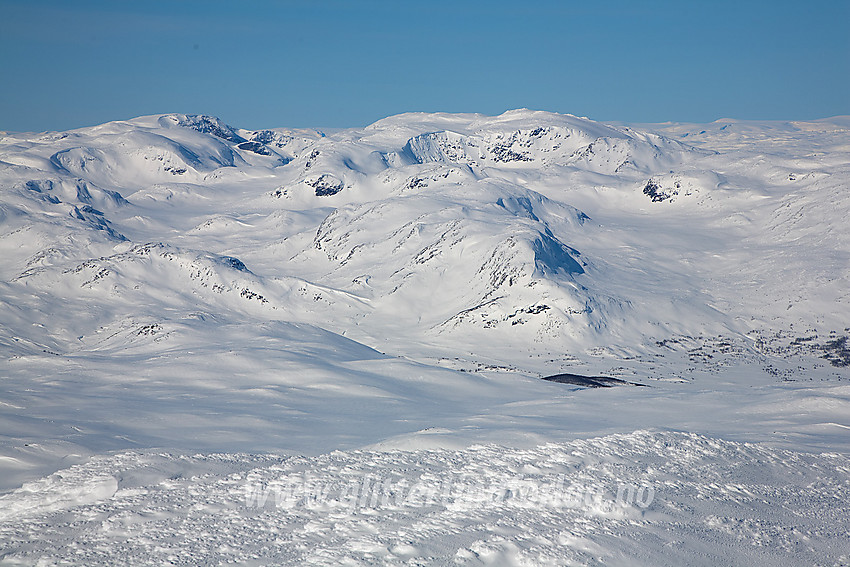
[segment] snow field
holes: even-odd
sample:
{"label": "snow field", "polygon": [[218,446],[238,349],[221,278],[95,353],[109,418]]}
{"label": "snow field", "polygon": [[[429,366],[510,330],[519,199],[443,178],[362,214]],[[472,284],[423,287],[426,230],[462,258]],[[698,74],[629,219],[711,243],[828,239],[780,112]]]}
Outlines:
{"label": "snow field", "polygon": [[772,450],[753,444],[723,441],[693,434],[647,430],[523,449],[480,444],[463,450],[337,451],[313,457],[230,454],[185,455],[133,451],[98,457],[29,484],[1,498],[0,539],[4,542],[0,565],[67,564],[107,565],[119,558],[123,564],[374,565],[658,565],[791,564],[838,565],[848,560],[846,532],[850,483],[850,460],[845,455]]}

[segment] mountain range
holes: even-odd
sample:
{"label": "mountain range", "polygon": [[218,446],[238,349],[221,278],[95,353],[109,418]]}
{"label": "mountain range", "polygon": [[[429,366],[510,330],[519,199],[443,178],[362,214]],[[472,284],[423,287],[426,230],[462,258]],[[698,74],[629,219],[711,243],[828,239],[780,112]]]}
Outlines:
{"label": "mountain range", "polygon": [[798,122],[720,120],[707,124],[612,124],[547,112],[514,109],[501,115],[408,113],[354,129],[239,129],[211,116],[174,114],[148,116],[64,132],[0,134],[0,564],[170,564],[771,565],[847,565],[850,379],[850,117]]}

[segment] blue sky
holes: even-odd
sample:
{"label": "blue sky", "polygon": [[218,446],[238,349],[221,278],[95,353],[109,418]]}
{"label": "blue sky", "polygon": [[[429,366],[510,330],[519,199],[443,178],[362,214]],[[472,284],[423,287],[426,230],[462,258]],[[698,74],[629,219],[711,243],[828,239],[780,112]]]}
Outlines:
{"label": "blue sky", "polygon": [[0,0],[0,130],[66,129],[148,114],[172,112],[213,114],[238,127],[342,127],[363,125],[405,110],[496,113],[519,107],[567,112],[597,119],[640,122],[679,121],[705,122],[724,117],[760,119],[810,119],[850,113],[850,2],[846,1],[598,1],[517,1],[237,0],[104,1]]}

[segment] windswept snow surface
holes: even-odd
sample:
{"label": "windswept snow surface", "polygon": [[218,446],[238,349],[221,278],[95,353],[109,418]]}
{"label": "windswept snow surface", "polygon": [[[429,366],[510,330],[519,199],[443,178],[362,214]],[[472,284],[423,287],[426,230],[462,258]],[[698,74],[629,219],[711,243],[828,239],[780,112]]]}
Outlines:
{"label": "windswept snow surface", "polygon": [[[0,135],[0,564],[111,563],[258,564],[816,564],[847,565],[850,428],[850,230],[850,118],[784,123],[722,120],[709,124],[608,125],[572,116],[517,109],[499,116],[405,113],[353,131],[243,130],[206,116],[158,115],[66,132]],[[560,373],[608,377],[646,386],[588,389],[539,379]]]}
{"label": "windswept snow surface", "polygon": [[187,455],[129,452],[100,457],[29,484],[6,497],[0,517],[0,536],[7,545],[6,563],[110,565],[116,562],[135,564],[350,565],[599,565],[840,565],[849,560],[846,529],[850,458],[837,454],[810,455],[712,439],[691,434],[639,432],[543,446],[522,450],[482,444],[461,450],[339,451],[311,458],[224,454]]}

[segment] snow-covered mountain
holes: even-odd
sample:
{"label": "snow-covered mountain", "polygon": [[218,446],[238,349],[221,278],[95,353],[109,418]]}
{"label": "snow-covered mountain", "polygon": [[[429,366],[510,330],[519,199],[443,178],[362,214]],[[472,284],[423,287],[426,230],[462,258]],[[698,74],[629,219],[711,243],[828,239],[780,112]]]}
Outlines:
{"label": "snow-covered mountain", "polygon": [[[434,466],[447,468],[477,441],[522,447],[611,434],[638,436],[653,456],[651,436],[686,451],[710,452],[711,437],[797,451],[809,448],[848,451],[850,291],[850,123],[846,117],[808,122],[719,121],[711,124],[616,125],[546,112],[517,110],[498,115],[413,113],[390,117],[364,128],[333,131],[235,128],[214,117],[180,114],[144,117],[66,132],[0,134],[0,375],[6,385],[0,399],[0,490],[112,450],[226,452],[227,467],[243,472],[244,452],[319,454],[338,449],[443,451]],[[563,372],[613,377],[652,387],[582,391],[538,378]],[[12,520],[60,511],[22,489],[6,497]],[[122,487],[96,483],[90,504]],[[731,464],[745,446],[724,445],[721,457]],[[26,550],[27,531],[2,531]],[[657,431],[670,429],[710,436],[696,440]],[[814,547],[810,558],[831,557],[829,548]],[[606,436],[590,452],[609,447]]]}
{"label": "snow-covered mountain", "polygon": [[[58,352],[74,348],[99,329],[130,318],[164,319],[167,312],[196,310],[316,324],[399,354],[414,354],[408,345],[435,345],[434,354],[447,355],[446,344],[475,353],[483,342],[497,348],[479,353],[535,372],[561,370],[528,363],[526,353],[562,352],[581,359],[591,351],[651,355],[677,341],[728,340],[756,353],[765,336],[780,332],[811,339],[816,350],[845,332],[849,242],[839,225],[850,204],[844,187],[847,164],[835,152],[798,156],[741,150],[718,151],[708,143],[686,144],[708,135],[668,126],[672,136],[601,124],[574,116],[518,110],[500,116],[407,114],[384,119],[362,130],[345,130],[334,134],[281,130],[244,131],[207,116],[154,116],[62,133],[4,135],[1,151],[6,296],[38,297],[38,305],[49,305],[48,297],[87,307],[60,329],[50,329],[51,306],[35,332],[6,325],[2,342],[11,345],[17,336]],[[838,123],[823,123],[839,147],[848,132]],[[760,133],[770,126],[749,125]]]}

